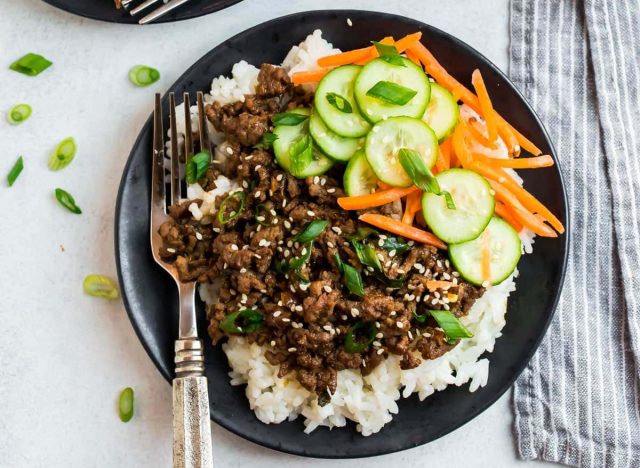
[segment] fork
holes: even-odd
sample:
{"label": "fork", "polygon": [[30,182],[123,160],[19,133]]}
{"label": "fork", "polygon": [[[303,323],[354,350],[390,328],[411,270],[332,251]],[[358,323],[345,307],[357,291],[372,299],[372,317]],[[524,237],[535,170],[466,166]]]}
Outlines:
{"label": "fork", "polygon": [[[164,162],[165,156],[162,103],[160,94],[155,94],[155,101],[153,127],[153,143],[150,224],[150,240],[154,259],[162,268],[172,276],[178,288],[180,309],[178,338],[175,343],[175,377],[173,381],[173,468],[212,468],[212,450],[207,380],[204,376],[204,358],[202,341],[198,337],[195,302],[196,282],[181,282],[175,265],[164,261],[159,254],[163,242],[159,232],[159,227],[168,220]],[[176,125],[175,94],[170,92],[169,99],[170,133],[170,178],[169,206],[181,202],[181,183],[178,144],[178,131]],[[185,120],[184,153],[186,158],[193,154],[194,144],[192,136],[189,93],[184,93]],[[198,130],[199,144],[202,150],[208,150],[207,126],[204,120],[204,102],[203,95],[200,91],[197,95],[198,113]]]}
{"label": "fork", "polygon": [[[174,9],[186,3],[191,0],[171,0],[157,8],[139,20],[139,24],[143,25],[153,21],[168,13]],[[135,16],[154,4],[159,2],[162,0],[145,0],[139,5],[130,10],[130,15]],[[122,0],[122,6],[127,12],[132,5],[133,0]]]}

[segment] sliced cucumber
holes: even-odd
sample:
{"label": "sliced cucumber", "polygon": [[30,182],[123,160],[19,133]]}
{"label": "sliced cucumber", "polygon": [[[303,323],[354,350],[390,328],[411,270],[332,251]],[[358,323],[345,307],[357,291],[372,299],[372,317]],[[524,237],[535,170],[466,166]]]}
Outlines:
{"label": "sliced cucumber", "polygon": [[[315,108],[327,127],[340,136],[352,138],[362,137],[367,134],[371,127],[367,120],[359,113],[354,96],[354,82],[362,67],[355,65],[346,65],[334,69],[324,76],[317,87],[314,99]],[[351,107],[351,112],[344,112],[333,106],[327,98],[328,93],[333,93],[345,99]]]}
{"label": "sliced cucumber", "polygon": [[369,164],[363,151],[361,149],[351,158],[346,168],[343,178],[344,188],[348,196],[353,196],[369,194],[376,190],[376,183],[378,179]]}
{"label": "sliced cucumber", "polygon": [[[424,71],[409,59],[403,58],[404,67],[392,64],[380,59],[375,59],[365,65],[355,81],[354,92],[357,103],[363,116],[368,120],[373,123],[395,116],[403,116],[421,118],[426,108],[430,98],[430,83]],[[418,92],[407,104],[401,105],[390,104],[373,97],[367,95],[368,91],[380,81],[389,81]]]}
{"label": "sliced cucumber", "polygon": [[459,107],[453,96],[447,89],[436,83],[431,83],[431,98],[422,119],[433,129],[437,137],[440,142],[447,138],[453,131],[459,120]]}
{"label": "sliced cucumber", "polygon": [[491,187],[483,177],[472,171],[465,169],[451,169],[441,173],[436,176],[442,191],[448,191],[451,195],[455,204],[455,209],[448,209],[444,196],[439,196],[432,193],[424,193],[422,201],[423,215],[427,224],[436,236],[448,243],[459,243],[476,239],[483,231],[493,216],[495,205],[495,200],[491,193]]}
{"label": "sliced cucumber", "polygon": [[[279,165],[290,173],[291,161],[289,152],[292,145],[300,139],[308,135],[308,128],[309,124],[308,119],[303,122],[294,126],[276,126],[273,132],[278,137],[273,144],[274,154]],[[295,176],[301,178],[323,174],[333,166],[333,161],[325,156],[318,150],[314,148],[312,161],[303,171]],[[305,108],[298,108],[290,111],[305,115],[310,115],[310,110]]]}
{"label": "sliced cucumber", "polygon": [[403,148],[416,150],[422,157],[427,167],[431,168],[435,164],[439,149],[437,140],[434,133],[422,120],[408,117],[392,117],[377,123],[368,135],[365,146],[367,159],[374,173],[380,180],[389,185],[401,187],[407,187],[413,183],[403,168],[398,158],[398,151]]}
{"label": "sliced cucumber", "polygon": [[474,240],[458,244],[449,245],[449,256],[456,270],[468,281],[476,285],[483,285],[482,262],[482,248],[488,248],[490,257],[489,276],[488,282],[492,285],[499,284],[512,274],[516,267],[521,255],[521,241],[515,229],[502,219],[493,217],[481,235]]}
{"label": "sliced cucumber", "polygon": [[350,160],[354,153],[364,146],[364,138],[346,138],[336,134],[327,127],[317,113],[313,112],[310,118],[309,125],[309,131],[315,142],[324,153],[332,159],[343,162]]}

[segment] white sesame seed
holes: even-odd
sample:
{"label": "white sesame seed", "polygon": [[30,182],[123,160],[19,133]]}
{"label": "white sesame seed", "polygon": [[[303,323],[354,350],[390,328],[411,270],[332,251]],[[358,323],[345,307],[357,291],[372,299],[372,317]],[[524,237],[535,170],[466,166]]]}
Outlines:
{"label": "white sesame seed", "polygon": [[175,253],[176,251],[176,249],[172,248],[167,248],[166,251],[170,253]]}
{"label": "white sesame seed", "polygon": [[341,318],[342,320],[346,320],[348,319],[347,315],[343,314],[342,316],[341,314]]}
{"label": "white sesame seed", "polygon": [[245,180],[243,180],[242,185],[244,189],[245,187],[245,189],[249,187],[249,185],[247,181]]}
{"label": "white sesame seed", "polygon": [[391,266],[392,262],[393,261],[389,260],[385,263],[385,267],[389,268]]}
{"label": "white sesame seed", "polygon": [[255,166],[254,170],[256,171],[263,166],[259,164]]}
{"label": "white sesame seed", "polygon": [[408,296],[408,301],[414,301],[416,297],[414,294],[412,294]]}
{"label": "white sesame seed", "polygon": [[274,347],[275,347],[276,343],[275,339],[274,341],[273,339],[270,343],[271,346]]}
{"label": "white sesame seed", "polygon": [[405,326],[404,325],[403,322],[399,321],[397,321],[396,324],[397,327],[401,329]]}
{"label": "white sesame seed", "polygon": [[335,193],[336,189],[334,188],[329,188],[328,190],[327,188],[327,193]]}
{"label": "white sesame seed", "polygon": [[351,27],[353,24],[352,20],[349,18],[348,17],[346,21],[348,26]]}
{"label": "white sesame seed", "polygon": [[289,349],[288,347],[288,352],[292,352],[290,353],[296,352],[297,349],[294,347],[290,347]]}
{"label": "white sesame seed", "polygon": [[373,341],[373,343],[372,343],[374,347],[380,347],[381,345],[381,343],[380,342],[376,340],[377,341]]}
{"label": "white sesame seed", "polygon": [[290,318],[286,318],[286,317],[282,319],[282,323],[283,322],[287,323],[291,321],[291,319]]}
{"label": "white sesame seed", "polygon": [[290,254],[290,251],[287,249],[285,250],[284,250],[283,254],[286,259]]}
{"label": "white sesame seed", "polygon": [[237,295],[237,291],[233,289],[230,289],[229,291],[231,295]]}
{"label": "white sesame seed", "polygon": [[254,193],[254,198],[259,198],[261,195],[261,190],[260,192],[259,190]]}
{"label": "white sesame seed", "polygon": [[[309,287],[309,283],[301,283],[300,282],[299,287],[302,291],[306,291]],[[300,309],[302,310],[302,308],[300,305]]]}
{"label": "white sesame seed", "polygon": [[437,291],[436,290],[433,294],[434,297],[439,298],[441,297],[440,293]]}
{"label": "white sesame seed", "polygon": [[313,183],[317,185],[318,183],[319,185],[320,178],[317,176],[316,175],[313,179]]}
{"label": "white sesame seed", "polygon": [[307,213],[307,215],[311,217],[315,216],[315,214],[312,210],[308,210]]}
{"label": "white sesame seed", "polygon": [[330,324],[327,324],[322,327],[324,330],[329,331],[333,328],[332,327]]}
{"label": "white sesame seed", "polygon": [[412,266],[416,269],[419,270],[423,268],[423,265],[420,263],[416,263]]}
{"label": "white sesame seed", "polygon": [[439,260],[438,259],[436,263],[437,267],[442,268],[443,266],[441,261]]}
{"label": "white sesame seed", "polygon": [[326,178],[321,178],[320,181],[320,185],[323,186],[326,184]]}
{"label": "white sesame seed", "polygon": [[232,155],[233,155],[233,149],[229,146],[227,146],[226,149],[227,154]]}
{"label": "white sesame seed", "polygon": [[324,285],[323,287],[324,291],[328,293],[332,292],[332,290],[331,286],[327,285]]}
{"label": "white sesame seed", "polygon": [[197,240],[202,240],[203,238],[202,234],[198,232],[197,233],[196,231],[195,236]]}
{"label": "white sesame seed", "polygon": [[283,174],[279,174],[276,176],[276,180],[278,181],[282,181],[283,177]]}
{"label": "white sesame seed", "polygon": [[214,232],[219,233],[221,232],[221,229],[217,227],[214,227],[213,230]]}
{"label": "white sesame seed", "polygon": [[379,332],[376,334],[376,338],[380,338],[379,339],[383,338],[384,334],[383,336],[383,333]]}
{"label": "white sesame seed", "polygon": [[450,268],[450,261],[447,259],[445,259],[445,266],[448,268]]}
{"label": "white sesame seed", "polygon": [[361,362],[362,367],[366,367],[366,363],[365,359],[362,359]]}
{"label": "white sesame seed", "polygon": [[295,293],[296,291],[296,290],[293,284],[290,284],[290,290]]}
{"label": "white sesame seed", "polygon": [[337,234],[340,235],[342,234],[342,230],[338,227],[337,226],[333,226],[331,229]]}
{"label": "white sesame seed", "polygon": [[247,295],[243,293],[241,296],[241,303],[246,303],[248,299]]}
{"label": "white sesame seed", "polygon": [[408,334],[410,340],[413,340],[413,335],[410,330],[406,333]]}
{"label": "white sesame seed", "polygon": [[246,273],[247,271],[247,269],[245,268],[241,268],[240,271],[240,273]]}
{"label": "white sesame seed", "polygon": [[228,268],[228,264],[225,262],[223,265],[223,269],[227,269]]}
{"label": "white sesame seed", "polygon": [[351,308],[350,312],[353,317],[357,317],[360,313],[360,311],[359,310],[355,308]]}
{"label": "white sesame seed", "polygon": [[397,269],[397,273],[401,274],[405,274],[406,273],[405,270],[401,269]]}
{"label": "white sesame seed", "polygon": [[436,305],[438,303],[438,299],[436,299],[434,298],[431,302],[432,305]]}
{"label": "white sesame seed", "polygon": [[450,310],[450,306],[447,304],[443,304],[444,309],[446,310]]}
{"label": "white sesame seed", "polygon": [[416,298],[416,303],[417,303],[421,302],[421,298],[422,300],[421,296],[418,295]]}
{"label": "white sesame seed", "polygon": [[265,217],[263,216],[256,216],[256,220],[260,222],[264,222],[265,221]]}
{"label": "white sesame seed", "polygon": [[378,242],[378,246],[383,247],[384,245],[384,241],[383,239],[379,239]]}
{"label": "white sesame seed", "polygon": [[451,278],[451,277],[448,273],[444,272],[442,275],[445,280],[450,280]]}
{"label": "white sesame seed", "polygon": [[381,326],[381,325],[377,320],[375,323],[376,328],[380,328]]}
{"label": "white sesame seed", "polygon": [[285,198],[282,202],[282,208],[285,208],[287,204],[287,202]]}
{"label": "white sesame seed", "polygon": [[293,247],[293,241],[289,240],[286,245],[290,248]]}
{"label": "white sesame seed", "polygon": [[327,240],[326,245],[330,248],[334,248],[335,246],[332,242],[328,241]]}
{"label": "white sesame seed", "polygon": [[237,245],[236,244],[232,244],[231,246],[231,250],[234,251],[238,251],[239,249]]}
{"label": "white sesame seed", "polygon": [[398,314],[397,313],[396,311],[392,311],[389,315],[392,317],[394,317]]}
{"label": "white sesame seed", "polygon": [[[385,349],[381,348],[379,350],[378,348],[377,354],[379,355],[383,354],[384,350]],[[376,128],[375,126],[374,129]]]}
{"label": "white sesame seed", "polygon": [[273,313],[273,317],[276,318],[280,316],[282,312],[283,311],[278,310]]}

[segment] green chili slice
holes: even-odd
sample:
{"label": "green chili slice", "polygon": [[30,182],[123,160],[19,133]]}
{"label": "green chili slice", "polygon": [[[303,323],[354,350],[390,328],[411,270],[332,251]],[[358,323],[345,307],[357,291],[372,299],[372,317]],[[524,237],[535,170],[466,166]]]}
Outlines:
{"label": "green chili slice", "polygon": [[23,122],[29,118],[32,112],[31,106],[25,103],[14,105],[7,114],[7,120],[10,124],[14,125],[18,125]]}
{"label": "green chili slice", "polygon": [[301,232],[296,235],[293,239],[295,242],[305,243],[315,239],[324,231],[329,224],[329,220],[315,220],[310,222],[305,226]]}
{"label": "green chili slice", "polygon": [[160,79],[160,74],[158,70],[154,68],[142,65],[136,65],[129,70],[129,79],[133,84],[137,86],[142,87],[148,86],[156,82]]}
{"label": "green chili slice", "polygon": [[434,317],[440,328],[442,328],[447,337],[448,342],[462,338],[470,338],[474,336],[460,321],[451,311],[441,310],[430,310],[429,313]]}
{"label": "green chili slice", "polygon": [[383,80],[378,82],[365,93],[369,96],[389,104],[396,105],[404,105],[411,101],[417,93],[417,91],[398,84],[393,82]]}
{"label": "green chili slice", "polygon": [[437,179],[432,173],[426,165],[418,152],[411,149],[403,148],[399,150],[398,157],[401,164],[407,174],[412,180],[417,187],[426,192],[429,192],[439,196],[444,196],[446,203],[448,209],[455,210],[456,206],[451,195],[448,191],[442,191],[440,187]]}
{"label": "green chili slice", "polygon": [[263,314],[254,309],[244,309],[228,315],[224,318],[220,324],[220,329],[229,334],[247,334],[255,332],[261,325],[264,319]]}
{"label": "green chili slice", "polygon": [[109,299],[119,299],[119,293],[117,283],[108,276],[91,274],[85,277],[83,284],[83,289],[85,293],[91,296]]}
{"label": "green chili slice", "polygon": [[28,53],[10,65],[10,69],[29,76],[35,76],[51,66],[52,62],[40,55],[33,53]]}
{"label": "green chili slice", "polygon": [[134,391],[131,387],[127,387],[120,393],[118,405],[118,410],[119,416],[121,421],[126,423],[132,419],[134,412]]}
{"label": "green chili slice", "polygon": [[374,322],[365,322],[359,321],[349,328],[346,334],[344,343],[345,351],[349,353],[359,353],[366,350],[373,342],[377,333],[377,329]]}
{"label": "green chili slice", "polygon": [[7,182],[9,186],[12,186],[22,171],[24,167],[23,158],[24,157],[20,156],[12,168],[7,176]]}
{"label": "green chili slice", "polygon": [[60,188],[55,188],[55,194],[56,198],[61,205],[71,212],[75,214],[81,214],[82,212],[80,208],[77,205],[73,197],[69,193],[64,190]]}
{"label": "green chili slice", "polygon": [[190,157],[185,167],[186,182],[189,184],[194,184],[204,176],[206,172],[210,165],[210,153],[206,151],[202,151]]}
{"label": "green chili slice", "polygon": [[[236,191],[225,198],[220,205],[218,213],[218,220],[221,225],[227,224],[228,223],[239,217],[244,208],[246,198],[246,194],[242,191]],[[234,200],[238,200],[239,206],[235,210],[231,212],[230,216],[227,218],[224,217],[226,205]]]}
{"label": "green chili slice", "polygon": [[49,169],[53,171],[57,171],[66,167],[71,163],[75,156],[77,148],[74,138],[70,137],[61,141],[56,147],[52,153],[48,162]]}

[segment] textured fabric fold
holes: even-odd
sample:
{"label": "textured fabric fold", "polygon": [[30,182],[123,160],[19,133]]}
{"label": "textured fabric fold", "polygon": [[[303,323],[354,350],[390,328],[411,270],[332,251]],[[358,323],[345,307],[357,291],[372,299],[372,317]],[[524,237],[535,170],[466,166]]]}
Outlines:
{"label": "textured fabric fold", "polygon": [[640,268],[640,227],[635,216],[640,209],[640,178],[639,165],[640,116],[638,60],[640,45],[638,1],[511,0],[510,74],[515,84],[522,90],[541,117],[555,145],[568,192],[572,235],[567,277],[556,315],[542,344],[514,387],[515,431],[520,458],[555,461],[570,465],[590,467],[640,467],[640,416],[637,366],[640,313],[638,309],[638,272]]}

